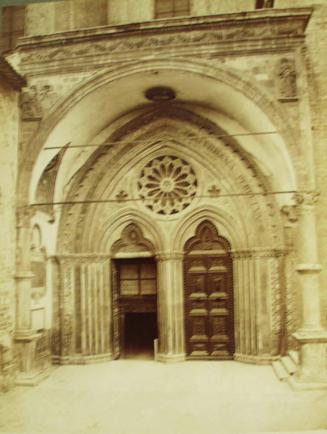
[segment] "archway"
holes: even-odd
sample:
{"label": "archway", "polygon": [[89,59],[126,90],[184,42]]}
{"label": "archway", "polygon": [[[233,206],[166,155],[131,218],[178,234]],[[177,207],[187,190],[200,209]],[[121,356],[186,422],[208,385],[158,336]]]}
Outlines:
{"label": "archway", "polygon": [[233,289],[232,268],[231,247],[228,241],[219,235],[213,224],[208,221],[204,221],[197,227],[195,235],[185,243],[184,274],[185,322],[186,354],[189,359],[216,359],[221,360],[232,359],[234,355],[234,334]]}
{"label": "archway", "polygon": [[[276,254],[284,250],[284,235],[278,208],[290,199],[288,195],[270,195],[276,189],[293,190],[295,186],[288,136],[274,135],[246,140],[246,132],[257,128],[261,133],[281,125],[281,120],[271,100],[252,84],[248,93],[243,80],[235,72],[202,64],[175,61],[167,68],[161,61],[149,66],[150,84],[156,84],[159,77],[151,72],[157,68],[161,71],[160,80],[171,80],[182,97],[170,103],[152,104],[145,102],[142,91],[142,65],[134,65],[131,72],[121,77],[115,74],[97,76],[73,92],[73,98],[56,109],[43,125],[35,140],[43,140],[43,146],[53,146],[58,139],[66,141],[71,119],[76,119],[80,109],[97,105],[96,98],[111,94],[128,82],[133,97],[103,111],[86,135],[75,137],[83,145],[93,142],[95,146],[62,151],[50,201],[63,201],[63,206],[54,205],[55,220],[49,223],[54,252],[60,263],[60,282],[59,295],[65,304],[60,320],[54,319],[54,328],[60,328],[62,346],[60,360],[68,363],[78,360],[110,359],[117,356],[115,329],[107,325],[114,321],[115,310],[112,304],[112,281],[108,279],[113,267],[112,246],[128,224],[138,223],[145,238],[151,240],[158,265],[158,281],[160,353],[161,360],[184,360],[185,346],[183,319],[183,245],[194,234],[195,226],[205,219],[215,222],[221,235],[232,242],[237,299],[242,301],[236,307],[236,355],[240,360],[269,362],[278,352],[282,323],[280,301],[283,290],[279,264]],[[145,192],[139,187],[143,174],[157,162],[167,159],[188,168],[192,180],[192,192],[182,205],[159,211],[156,206],[144,202]],[[74,296],[79,282],[85,294],[94,292],[93,282],[104,282],[103,293],[109,301],[99,318],[105,318],[99,346],[94,323],[90,323],[92,340],[84,340],[87,326],[82,340],[76,333],[82,319],[74,315],[84,301]],[[211,106],[204,105],[199,92],[186,94],[185,73],[211,94]],[[42,167],[47,167],[44,157],[39,157],[30,187],[30,200],[34,197]],[[259,117],[248,116],[240,107],[244,101]],[[267,325],[255,321],[263,315],[267,315]],[[188,224],[192,218],[198,219],[198,210],[203,210],[201,220]],[[237,107],[233,117],[228,95]],[[92,309],[96,312],[100,305],[95,303]],[[173,189],[170,180],[165,188]],[[269,161],[266,157],[269,153],[274,156]],[[249,101],[255,90],[254,102]],[[133,91],[132,80],[137,86]],[[258,304],[250,303],[255,298]]]}
{"label": "archway", "polygon": [[130,223],[122,231],[121,238],[114,243],[111,249],[112,261],[111,274],[112,286],[113,334],[114,338],[113,345],[115,358],[154,358],[154,343],[158,336],[157,317],[157,276],[156,263],[153,255],[155,250],[153,244],[143,236],[142,230],[134,223]]}

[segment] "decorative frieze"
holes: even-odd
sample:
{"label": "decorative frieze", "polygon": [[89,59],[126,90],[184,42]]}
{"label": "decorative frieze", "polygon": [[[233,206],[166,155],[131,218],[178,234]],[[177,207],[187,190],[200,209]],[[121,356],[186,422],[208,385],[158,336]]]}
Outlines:
{"label": "decorative frieze", "polygon": [[294,199],[297,205],[305,206],[314,206],[317,202],[319,198],[320,194],[320,192],[316,191],[309,191],[305,192],[297,193],[294,195]]}
{"label": "decorative frieze", "polygon": [[23,120],[33,120],[42,118],[44,114],[55,102],[58,98],[58,94],[51,85],[47,84],[41,85],[33,85],[27,88],[23,89],[21,96],[20,106]]}
{"label": "decorative frieze", "polygon": [[279,99],[284,100],[293,99],[297,97],[297,90],[296,73],[295,60],[292,58],[281,58],[278,63],[277,70],[277,90]]}
{"label": "decorative frieze", "polygon": [[[199,18],[180,19],[166,23],[163,29],[161,22],[142,23],[142,36],[136,33],[139,27],[133,29],[133,26],[101,27],[101,33],[96,29],[88,29],[87,35],[82,31],[66,33],[62,36],[57,34],[35,38],[24,38],[19,41],[23,65],[28,64],[59,61],[70,59],[97,57],[106,55],[112,57],[116,55],[120,56],[124,53],[129,53],[139,58],[141,51],[161,50],[182,47],[202,47],[238,41],[260,41],[261,46],[263,40],[271,41],[272,38],[289,40],[303,35],[305,27],[311,11],[306,8],[292,13],[288,12],[273,13],[269,18],[269,27],[264,19],[257,15],[248,13],[245,21],[243,16],[236,14],[233,26],[229,18],[207,17],[199,21]],[[33,49],[36,42],[38,47],[36,54]],[[187,32],[183,31],[185,26],[189,28]],[[191,25],[192,31],[188,31]]]}

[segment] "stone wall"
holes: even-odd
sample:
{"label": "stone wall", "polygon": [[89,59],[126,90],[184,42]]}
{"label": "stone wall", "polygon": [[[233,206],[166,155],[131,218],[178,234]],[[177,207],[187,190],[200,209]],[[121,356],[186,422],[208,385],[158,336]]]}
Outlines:
{"label": "stone wall", "polygon": [[[109,24],[123,24],[135,22],[149,21],[153,19],[155,15],[155,0],[137,0],[137,8],[135,0],[91,0],[62,0],[64,1],[50,2],[44,4],[36,3],[27,6],[26,35],[47,34],[55,32],[92,27]],[[218,1],[206,0],[190,0],[191,16],[196,16],[229,13],[254,10],[255,4],[255,0],[222,0]],[[287,7],[292,6],[287,4],[280,7]]]}
{"label": "stone wall", "polygon": [[12,381],[13,356],[12,347],[12,336],[14,327],[15,283],[14,277],[15,273],[15,256],[16,250],[15,197],[18,131],[19,124],[17,102],[17,94],[1,80],[0,85],[0,196],[0,238],[1,242],[0,257],[0,389],[7,389]]}
{"label": "stone wall", "polygon": [[327,2],[322,2],[321,6],[316,7],[307,32],[307,64],[309,72],[308,79],[309,85],[312,128],[312,134],[314,150],[314,158],[317,189],[320,191],[320,197],[317,204],[317,226],[319,249],[319,260],[322,266],[321,281],[322,313],[324,326],[327,326],[327,293],[326,289],[327,281],[327,125],[326,121],[327,117],[327,58],[326,54],[327,40]]}

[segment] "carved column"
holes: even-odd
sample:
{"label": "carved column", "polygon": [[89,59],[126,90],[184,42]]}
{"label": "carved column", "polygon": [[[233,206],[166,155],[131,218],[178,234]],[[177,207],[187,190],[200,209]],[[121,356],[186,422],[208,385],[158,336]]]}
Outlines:
{"label": "carved column", "polygon": [[110,258],[106,255],[99,256],[90,254],[71,254],[58,256],[60,263],[61,286],[60,291],[60,353],[59,362],[62,364],[87,363],[112,359],[112,315],[111,292],[109,274],[109,262]]}
{"label": "carved column", "polygon": [[177,252],[162,252],[157,255],[158,283],[158,305],[159,327],[159,349],[158,360],[164,362],[174,362],[183,361],[185,357],[184,318],[184,299],[183,276],[183,253]]}
{"label": "carved column", "polygon": [[17,351],[19,355],[19,373],[17,383],[23,385],[35,384],[41,380],[44,376],[45,372],[39,372],[34,369],[34,362],[36,342],[40,335],[31,329],[31,288],[33,275],[31,271],[30,253],[31,239],[31,230],[30,226],[31,210],[25,207],[25,210],[17,215],[17,263],[16,284],[16,324],[15,339]]}
{"label": "carved column", "polygon": [[235,349],[234,360],[259,364],[268,364],[278,357],[278,350],[281,325],[280,320],[280,297],[281,287],[279,268],[279,260],[282,253],[273,249],[254,249],[250,251],[233,251],[234,312],[235,336]]}
{"label": "carved column", "polygon": [[319,274],[322,266],[318,263],[317,252],[316,225],[315,218],[315,206],[318,196],[317,192],[309,192],[301,195],[296,195],[296,200],[299,206],[298,256],[300,262],[296,269],[299,275],[299,279],[301,287],[302,305],[302,327],[293,335],[300,346],[300,366],[296,376],[296,381],[303,387],[316,387],[322,384],[327,384],[327,363],[326,359],[327,337],[327,332],[323,329],[321,324],[320,295]]}

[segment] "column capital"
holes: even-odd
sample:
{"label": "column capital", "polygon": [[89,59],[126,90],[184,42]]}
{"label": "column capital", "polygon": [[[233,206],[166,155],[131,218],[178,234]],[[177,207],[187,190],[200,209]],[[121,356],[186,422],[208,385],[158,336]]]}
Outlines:
{"label": "column capital", "polygon": [[178,260],[183,260],[184,256],[184,252],[176,251],[158,251],[156,255],[156,259],[159,261]]}
{"label": "column capital", "polygon": [[314,206],[317,202],[319,198],[320,194],[320,192],[313,190],[312,191],[308,191],[299,193],[295,193],[294,196],[295,204],[299,206]]}
{"label": "column capital", "polygon": [[300,273],[320,273],[320,272],[322,269],[321,265],[316,263],[301,263],[296,266],[296,271]]}

